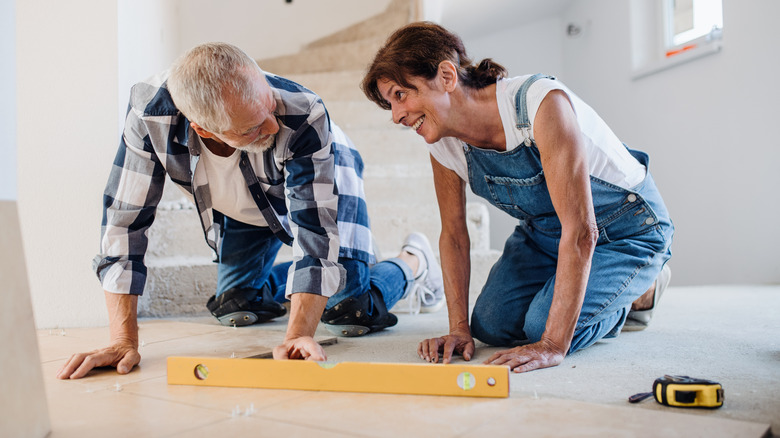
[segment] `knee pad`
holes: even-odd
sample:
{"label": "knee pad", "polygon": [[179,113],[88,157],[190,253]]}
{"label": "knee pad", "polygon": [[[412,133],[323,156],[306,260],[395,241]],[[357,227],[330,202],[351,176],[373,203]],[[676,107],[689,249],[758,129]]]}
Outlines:
{"label": "knee pad", "polygon": [[286,314],[286,308],[274,300],[269,288],[265,285],[261,290],[250,288],[233,288],[218,296],[212,296],[207,303],[207,308],[219,321],[224,326],[244,326],[267,321]]}

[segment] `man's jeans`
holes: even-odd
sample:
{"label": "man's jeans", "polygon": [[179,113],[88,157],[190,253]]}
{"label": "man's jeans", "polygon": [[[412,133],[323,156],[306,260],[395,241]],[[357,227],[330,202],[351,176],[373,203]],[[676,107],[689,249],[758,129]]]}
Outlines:
{"label": "man's jeans", "polygon": [[[217,296],[235,287],[260,289],[267,283],[276,301],[284,303],[289,270],[292,263],[286,262],[274,265],[277,254],[282,244],[267,227],[259,227],[243,223],[225,216],[223,223],[223,238],[218,269]],[[414,276],[407,264],[396,258],[388,259],[369,268],[368,264],[359,260],[344,258],[339,258],[338,262],[347,270],[346,287],[329,298],[326,308],[330,308],[347,298],[359,296],[373,288],[381,293],[388,309],[405,296],[412,287]]]}

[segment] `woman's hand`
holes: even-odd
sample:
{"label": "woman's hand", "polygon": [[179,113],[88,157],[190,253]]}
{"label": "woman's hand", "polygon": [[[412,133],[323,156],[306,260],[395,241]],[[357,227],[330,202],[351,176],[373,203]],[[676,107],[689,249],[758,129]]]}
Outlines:
{"label": "woman's hand", "polygon": [[544,368],[556,366],[563,362],[566,352],[561,348],[550,341],[543,338],[541,341],[535,343],[496,352],[488,359],[483,363],[490,365],[504,365],[509,366],[511,371],[518,373]]}
{"label": "woman's hand", "polygon": [[456,330],[447,335],[437,338],[428,339],[421,341],[418,347],[418,354],[420,358],[428,362],[438,363],[440,352],[442,355],[442,363],[446,364],[450,363],[454,352],[462,355],[465,361],[469,361],[473,356],[475,349],[475,345],[472,336],[468,331],[460,330]]}

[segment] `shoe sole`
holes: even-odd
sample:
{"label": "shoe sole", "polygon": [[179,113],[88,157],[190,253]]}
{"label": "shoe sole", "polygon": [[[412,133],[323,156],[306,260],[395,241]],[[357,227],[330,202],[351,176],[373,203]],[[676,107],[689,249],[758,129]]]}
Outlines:
{"label": "shoe sole", "polygon": [[241,326],[245,326],[253,324],[258,321],[258,317],[254,312],[238,311],[240,312],[235,312],[224,315],[216,318],[222,325],[231,327],[234,326],[238,327]]}
{"label": "shoe sole", "polygon": [[358,325],[336,325],[324,324],[327,330],[333,334],[338,336],[349,337],[356,337],[363,336],[371,332],[370,328],[364,326]]}
{"label": "shoe sole", "polygon": [[664,265],[656,280],[656,293],[654,294],[653,307],[644,310],[634,311],[629,311],[626,322],[621,330],[626,332],[637,331],[641,331],[646,329],[652,319],[655,310],[660,299],[668,286],[671,278],[671,272],[667,265]]}
{"label": "shoe sole", "polygon": [[430,306],[426,306],[422,305],[420,308],[420,313],[434,313],[439,311],[444,306],[445,302],[446,301],[442,298],[440,301],[435,304]]}
{"label": "shoe sole", "polygon": [[648,328],[648,324],[644,323],[644,324],[639,322],[627,319],[624,325],[620,331],[627,332],[631,332],[642,331]]}
{"label": "shoe sole", "polygon": [[261,323],[269,321],[280,316],[273,312],[259,311],[255,312],[243,311],[234,312],[217,318],[222,325],[230,327],[234,326],[238,327],[251,325],[257,323]]}

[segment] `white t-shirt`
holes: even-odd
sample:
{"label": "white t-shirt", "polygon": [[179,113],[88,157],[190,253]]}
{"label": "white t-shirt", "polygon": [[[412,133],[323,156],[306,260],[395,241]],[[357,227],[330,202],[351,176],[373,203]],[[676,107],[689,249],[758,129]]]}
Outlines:
{"label": "white t-shirt", "polygon": [[[646,174],[646,168],[631,155],[608,126],[595,111],[558,80],[539,79],[529,87],[526,98],[529,119],[531,123],[531,137],[533,141],[533,127],[536,114],[543,99],[550,91],[559,89],[565,92],[573,106],[584,141],[589,164],[590,175],[623,188],[630,189],[642,182]],[[515,95],[521,86],[530,75],[498,80],[496,88],[497,103],[507,142],[505,150],[509,151],[517,147],[524,147],[525,135],[516,125]],[[468,182],[468,170],[462,141],[452,137],[448,137],[428,146],[433,157],[444,166],[456,172],[464,181]]]}
{"label": "white t-shirt", "polygon": [[212,200],[212,205],[214,209],[233,219],[247,224],[264,227],[268,226],[259,208],[253,199],[239,166],[241,152],[236,150],[228,157],[219,156],[211,152],[206,146],[202,144],[200,159],[207,176],[209,190]]}

